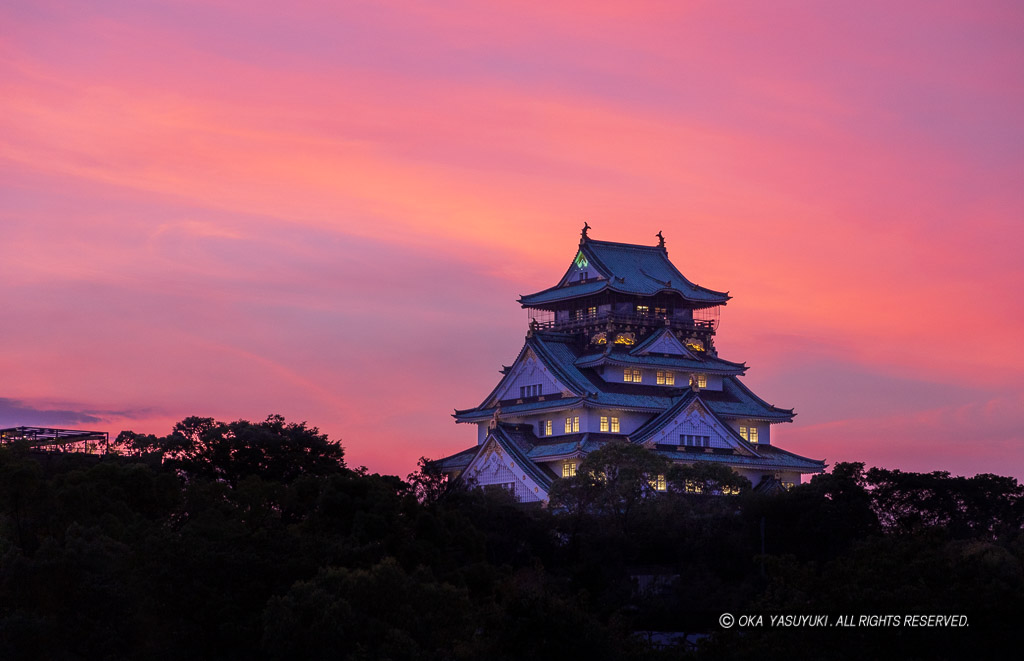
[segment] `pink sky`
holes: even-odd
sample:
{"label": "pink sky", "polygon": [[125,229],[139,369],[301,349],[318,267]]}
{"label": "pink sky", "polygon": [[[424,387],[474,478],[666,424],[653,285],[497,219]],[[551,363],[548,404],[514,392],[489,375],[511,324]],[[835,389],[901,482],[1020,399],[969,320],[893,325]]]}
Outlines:
{"label": "pink sky", "polygon": [[921,3],[538,3],[414,2],[16,2],[0,5],[0,306],[0,426],[44,425],[163,433],[185,415],[261,419],[271,412],[311,423],[344,443],[350,464],[405,476],[421,455],[439,457],[474,444],[475,430],[452,423],[451,411],[479,404],[520,349],[527,323],[516,297],[553,285],[572,259],[584,219],[596,239],[653,244],[662,229],[673,261],[693,281],[734,295],[723,313],[717,344],[722,357],[751,365],[746,382],[766,400],[798,411],[795,423],[774,428],[779,446],[816,458],[914,470],[1024,475],[1024,31],[1020,2]]}

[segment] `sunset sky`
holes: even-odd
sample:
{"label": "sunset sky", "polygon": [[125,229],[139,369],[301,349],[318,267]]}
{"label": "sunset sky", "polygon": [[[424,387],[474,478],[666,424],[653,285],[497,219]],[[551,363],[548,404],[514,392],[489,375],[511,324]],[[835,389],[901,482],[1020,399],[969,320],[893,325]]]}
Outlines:
{"label": "sunset sky", "polygon": [[528,320],[516,297],[554,285],[573,258],[584,220],[596,239],[655,245],[660,229],[676,267],[698,284],[731,293],[716,340],[721,357],[750,365],[745,382],[771,403],[798,411],[795,422],[773,428],[773,442],[808,457],[920,471],[1024,475],[1024,6],[1008,2],[294,2],[202,0],[180,2],[16,0],[0,4],[0,426],[37,425],[164,434],[185,415],[261,419],[272,412],[316,426],[345,445],[349,464],[405,476],[421,455],[439,457],[474,444],[475,429],[452,422],[452,409],[477,406],[521,348]]}

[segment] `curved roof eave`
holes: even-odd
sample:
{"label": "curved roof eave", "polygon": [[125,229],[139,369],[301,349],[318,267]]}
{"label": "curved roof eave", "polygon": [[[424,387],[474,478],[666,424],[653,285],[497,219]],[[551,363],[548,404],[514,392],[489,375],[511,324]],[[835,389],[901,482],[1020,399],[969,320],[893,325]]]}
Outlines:
{"label": "curved roof eave", "polygon": [[[572,300],[598,294],[608,290],[625,295],[653,296],[664,293],[670,293],[678,295],[686,302],[707,307],[718,305],[725,305],[732,298],[728,292],[719,292],[696,286],[694,288],[708,293],[709,298],[696,298],[689,296],[683,291],[674,287],[664,287],[648,292],[641,292],[616,285],[613,279],[585,283],[581,285],[557,286],[526,295],[521,295],[517,301],[523,308],[528,308],[541,305]],[[550,296],[541,300],[528,300],[563,291],[570,295],[558,296]],[[573,294],[568,293],[575,288],[587,289]],[[586,286],[595,284],[602,284],[597,288]]]}

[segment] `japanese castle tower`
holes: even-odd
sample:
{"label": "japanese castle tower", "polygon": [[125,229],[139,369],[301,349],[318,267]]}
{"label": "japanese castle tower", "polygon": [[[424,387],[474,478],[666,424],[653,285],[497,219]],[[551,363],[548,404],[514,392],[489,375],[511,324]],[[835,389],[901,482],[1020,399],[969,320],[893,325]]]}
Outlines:
{"label": "japanese castle tower", "polygon": [[680,464],[702,461],[724,463],[762,489],[798,484],[802,474],[822,472],[825,463],[785,451],[771,443],[771,425],[792,421],[795,412],[768,404],[739,381],[747,366],[720,358],[714,343],[720,308],[730,295],[693,284],[671,264],[662,234],[656,247],[590,240],[586,224],[572,264],[554,287],[519,298],[531,317],[525,343],[512,365],[503,368],[501,380],[476,408],[455,411],[456,422],[477,424],[478,436],[475,446],[434,463],[448,475],[480,485],[503,485],[522,502],[547,501],[552,481],[575,473],[579,461],[589,452],[617,439],[639,444]]}

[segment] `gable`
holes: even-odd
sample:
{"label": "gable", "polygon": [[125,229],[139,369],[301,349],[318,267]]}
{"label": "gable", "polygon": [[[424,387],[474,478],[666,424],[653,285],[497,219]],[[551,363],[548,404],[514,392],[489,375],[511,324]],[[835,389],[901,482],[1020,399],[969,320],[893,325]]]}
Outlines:
{"label": "gable", "polygon": [[574,258],[572,263],[560,282],[559,287],[585,281],[602,280],[606,279],[605,275],[599,272],[597,265],[580,248]]}
{"label": "gable", "polygon": [[742,440],[738,439],[734,431],[722,422],[699,401],[695,400],[651,435],[648,442],[669,445],[686,445],[681,437],[685,435],[698,438],[707,437],[709,441],[707,447],[733,450],[748,456],[758,456]]}
{"label": "gable", "polygon": [[640,345],[631,352],[635,355],[645,355],[650,353],[654,353],[675,355],[695,360],[699,359],[691,352],[675,337],[673,333],[667,330],[661,330],[659,334],[651,338],[649,342],[645,342]]}
{"label": "gable", "polygon": [[[521,398],[521,388],[534,388],[539,386],[539,395],[557,395],[572,396],[572,391],[552,374],[531,348],[527,348],[501,381],[486,405],[491,407],[501,400],[516,399]],[[524,396],[535,396],[535,394],[528,394]]]}
{"label": "gable", "polygon": [[547,499],[547,492],[523,470],[523,466],[518,466],[515,458],[505,451],[493,437],[489,437],[476,456],[459,477],[471,485],[481,487],[494,486],[505,489],[511,493],[521,502],[539,502]]}

